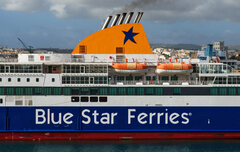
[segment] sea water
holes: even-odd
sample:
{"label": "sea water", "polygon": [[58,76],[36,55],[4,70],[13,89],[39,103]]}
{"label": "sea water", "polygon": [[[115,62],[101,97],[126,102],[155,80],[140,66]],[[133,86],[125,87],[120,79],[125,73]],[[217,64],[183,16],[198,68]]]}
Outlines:
{"label": "sea water", "polygon": [[64,141],[36,142],[37,141],[31,142],[0,142],[0,152],[240,152],[240,140],[148,140],[134,141],[128,140],[126,141]]}

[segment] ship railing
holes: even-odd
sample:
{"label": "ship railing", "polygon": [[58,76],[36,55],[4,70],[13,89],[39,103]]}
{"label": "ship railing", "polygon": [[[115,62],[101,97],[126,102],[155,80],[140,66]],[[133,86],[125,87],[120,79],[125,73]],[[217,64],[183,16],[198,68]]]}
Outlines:
{"label": "ship railing", "polygon": [[0,58],[0,62],[18,62],[18,59],[4,58]]}
{"label": "ship railing", "polygon": [[192,81],[194,80],[186,81],[181,80],[175,81],[162,81],[156,80],[153,80],[149,81],[114,81],[116,82],[110,81],[110,83],[108,84],[115,85],[120,85],[118,86],[125,85],[138,85],[136,86],[143,85],[161,85],[165,86],[172,85],[179,85],[183,86],[194,85],[214,85],[213,81]]}

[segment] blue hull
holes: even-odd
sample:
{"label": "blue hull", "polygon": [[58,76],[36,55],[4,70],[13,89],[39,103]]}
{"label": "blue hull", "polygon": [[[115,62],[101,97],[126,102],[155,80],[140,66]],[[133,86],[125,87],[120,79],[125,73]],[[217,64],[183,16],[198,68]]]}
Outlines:
{"label": "blue hull", "polygon": [[159,132],[193,132],[197,131],[204,132],[217,132],[221,131],[226,132],[240,132],[240,107],[0,107],[0,131],[3,132],[107,132]]}

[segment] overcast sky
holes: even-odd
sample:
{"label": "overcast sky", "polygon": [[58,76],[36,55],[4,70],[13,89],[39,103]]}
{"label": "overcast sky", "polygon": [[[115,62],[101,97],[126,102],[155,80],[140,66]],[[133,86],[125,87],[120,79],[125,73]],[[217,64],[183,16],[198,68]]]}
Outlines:
{"label": "overcast sky", "polygon": [[211,43],[215,41],[224,41],[230,45],[240,44],[240,0],[137,0],[51,0],[0,0],[0,45],[11,47],[22,47],[16,38],[19,37],[28,45],[32,45],[36,48],[42,47],[63,48],[73,48],[78,44],[79,40],[83,39],[90,34],[99,30],[107,16],[116,13],[126,11],[145,11],[142,22],[150,43],[187,43],[200,44]]}

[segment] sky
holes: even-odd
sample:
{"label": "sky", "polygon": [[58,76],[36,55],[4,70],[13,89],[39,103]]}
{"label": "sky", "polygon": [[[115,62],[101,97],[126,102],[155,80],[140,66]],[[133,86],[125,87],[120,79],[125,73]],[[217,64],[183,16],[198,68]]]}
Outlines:
{"label": "sky", "polygon": [[212,43],[215,41],[224,41],[228,45],[240,45],[240,0],[0,0],[0,45],[9,47],[18,48],[22,47],[21,43],[17,40],[19,36],[27,45],[31,45],[35,48],[74,48],[79,42],[89,35],[100,30],[107,16],[130,11],[143,11],[144,15],[141,22],[143,25],[150,43],[159,43],[176,44],[180,43],[189,44],[203,44]]}

